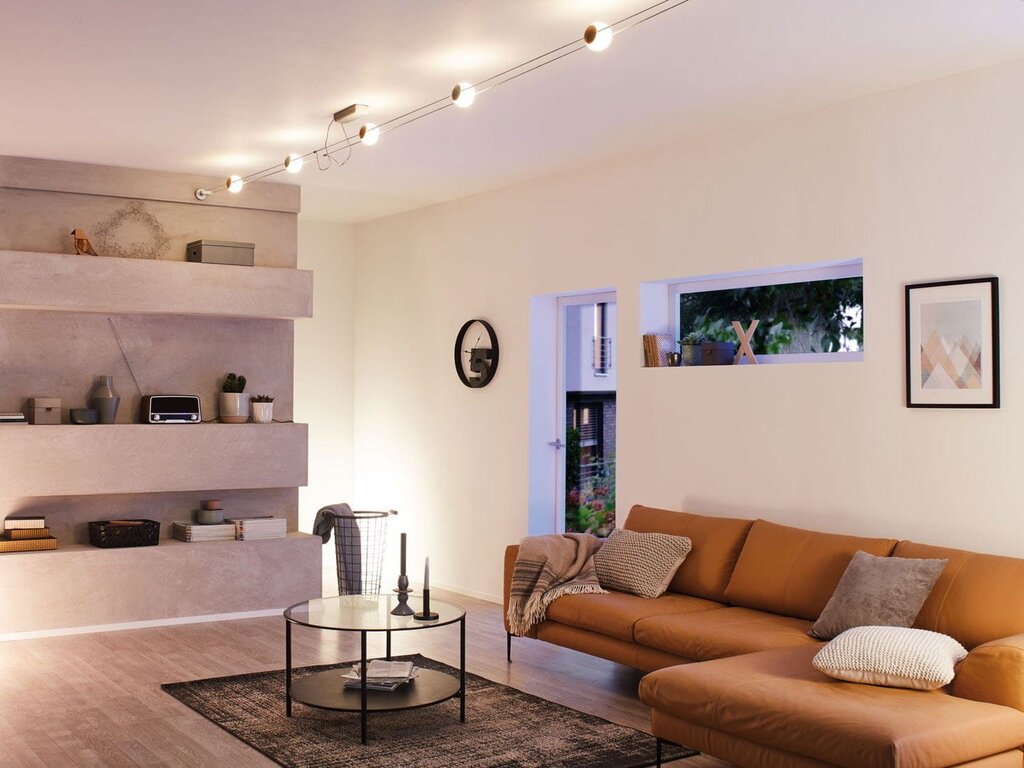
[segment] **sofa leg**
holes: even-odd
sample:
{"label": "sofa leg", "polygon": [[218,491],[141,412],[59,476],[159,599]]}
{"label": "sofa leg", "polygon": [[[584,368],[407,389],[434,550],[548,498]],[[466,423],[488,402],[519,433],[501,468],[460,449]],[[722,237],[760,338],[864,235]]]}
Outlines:
{"label": "sofa leg", "polygon": [[663,740],[660,738],[656,738],[656,759],[655,768],[662,768],[662,756]]}
{"label": "sofa leg", "polygon": [[511,632],[507,632],[507,662],[510,663],[512,662],[512,640],[513,636]]}

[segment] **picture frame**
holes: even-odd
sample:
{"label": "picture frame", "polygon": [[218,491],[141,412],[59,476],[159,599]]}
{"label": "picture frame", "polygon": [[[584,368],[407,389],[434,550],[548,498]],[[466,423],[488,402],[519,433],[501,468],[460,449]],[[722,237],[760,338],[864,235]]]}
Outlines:
{"label": "picture frame", "polygon": [[997,276],[905,285],[906,359],[906,407],[911,408],[1000,408],[999,313]]}

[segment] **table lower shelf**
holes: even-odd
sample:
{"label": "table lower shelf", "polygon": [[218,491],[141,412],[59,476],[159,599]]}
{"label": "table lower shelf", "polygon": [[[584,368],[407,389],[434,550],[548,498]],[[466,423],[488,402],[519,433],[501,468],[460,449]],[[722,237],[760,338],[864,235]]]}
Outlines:
{"label": "table lower shelf", "polygon": [[[433,670],[420,669],[417,678],[392,692],[367,690],[367,712],[394,711],[424,707],[457,697],[460,691],[460,682],[457,677]],[[291,697],[293,701],[322,709],[361,712],[361,689],[345,689],[342,678],[343,670],[335,669],[309,675],[293,681],[291,688]]]}

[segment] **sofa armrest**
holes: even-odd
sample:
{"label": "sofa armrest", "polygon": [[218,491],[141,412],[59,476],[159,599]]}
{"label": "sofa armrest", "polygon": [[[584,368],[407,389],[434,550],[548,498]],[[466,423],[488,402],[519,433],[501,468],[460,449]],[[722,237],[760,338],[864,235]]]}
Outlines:
{"label": "sofa armrest", "polygon": [[509,632],[508,612],[512,579],[515,563],[519,550],[519,545],[508,545],[505,551],[504,558],[503,604],[503,619],[506,632]]}
{"label": "sofa armrest", "polygon": [[1024,711],[1024,634],[987,642],[974,648],[959,666],[952,687],[953,694],[963,698],[1003,705]]}

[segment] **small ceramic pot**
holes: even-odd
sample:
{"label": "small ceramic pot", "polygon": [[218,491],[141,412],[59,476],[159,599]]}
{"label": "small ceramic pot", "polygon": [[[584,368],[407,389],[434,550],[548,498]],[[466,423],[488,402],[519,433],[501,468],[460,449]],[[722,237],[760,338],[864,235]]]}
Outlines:
{"label": "small ceramic pot", "polygon": [[220,420],[225,423],[237,424],[242,423],[248,423],[250,416],[251,395],[248,393],[222,393],[220,395]]}
{"label": "small ceramic pot", "polygon": [[693,366],[702,364],[701,345],[681,345],[681,361],[684,366]]}
{"label": "small ceramic pot", "polygon": [[202,509],[196,510],[197,523],[204,525],[216,524],[220,524],[224,522],[224,509],[218,509],[210,510]]}
{"label": "small ceramic pot", "polygon": [[255,402],[251,404],[254,422],[264,424],[273,422],[273,402]]}

